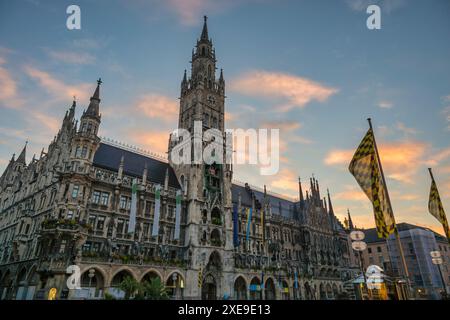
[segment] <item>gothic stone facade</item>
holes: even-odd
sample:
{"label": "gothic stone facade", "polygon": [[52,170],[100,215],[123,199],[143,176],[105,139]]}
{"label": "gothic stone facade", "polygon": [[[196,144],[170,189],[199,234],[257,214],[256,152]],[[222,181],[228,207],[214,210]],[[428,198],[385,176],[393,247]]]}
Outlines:
{"label": "gothic stone facade", "polygon": [[[0,299],[45,299],[50,288],[56,288],[56,298],[74,298],[78,297],[103,298],[106,292],[120,297],[119,283],[128,275],[141,282],[158,276],[174,299],[217,299],[226,296],[236,299],[331,299],[346,290],[344,282],[352,277],[355,265],[349,246],[348,232],[334,215],[331,198],[321,198],[318,181],[310,179],[310,190],[304,195],[299,182],[299,201],[292,201],[245,184],[232,183],[232,165],[177,165],[150,155],[142,151],[99,138],[100,120],[100,79],[88,107],[83,113],[78,124],[75,118],[75,101],[66,113],[60,130],[46,151],[26,164],[26,145],[17,159],[13,156],[0,180]],[[193,132],[193,121],[202,121],[203,129],[214,128],[224,133],[225,83],[222,70],[219,79],[215,78],[216,62],[215,53],[205,20],[202,33],[192,54],[192,68],[189,80],[185,72],[181,85],[179,127]],[[135,233],[127,234],[131,199],[132,179],[138,180],[137,222]],[[81,290],[68,290],[66,283],[68,278],[67,267],[74,264],[81,268]],[[155,185],[161,186],[161,212],[158,236],[151,237],[155,208]],[[177,190],[182,190],[181,230],[179,239],[174,239],[176,196]],[[233,206],[238,213],[237,236],[233,234]],[[252,223],[247,237],[247,208],[252,208]],[[194,143],[169,139],[169,151],[181,143]],[[265,215],[263,223],[260,216],[264,211]]]}

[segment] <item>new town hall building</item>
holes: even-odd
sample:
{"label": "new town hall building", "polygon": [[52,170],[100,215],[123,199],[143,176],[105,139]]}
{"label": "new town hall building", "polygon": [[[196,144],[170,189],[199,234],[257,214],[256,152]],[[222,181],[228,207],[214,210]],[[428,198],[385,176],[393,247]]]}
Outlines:
{"label": "new town hall building", "polygon": [[[226,297],[234,299],[333,299],[346,292],[345,281],[354,277],[355,265],[354,256],[349,245],[348,232],[335,216],[330,196],[322,198],[317,179],[310,179],[310,189],[304,193],[299,182],[299,201],[293,201],[232,180],[232,164],[208,164],[176,165],[142,151],[99,137],[98,133],[101,123],[100,80],[79,122],[75,118],[75,101],[66,113],[59,131],[44,153],[26,163],[26,145],[17,158],[13,155],[0,179],[0,298],[5,299],[47,299],[50,288],[56,288],[56,298],[102,298],[107,293],[120,297],[123,293],[118,287],[125,277],[130,276],[141,282],[158,276],[174,299],[220,299]],[[193,132],[193,121],[203,121],[203,129],[214,128],[224,132],[225,83],[222,71],[216,80],[216,56],[207,32],[206,17],[203,29],[192,56],[192,66],[190,78],[185,73],[181,85],[180,109],[178,126]],[[138,182],[136,227],[133,233],[127,233],[130,214],[132,183],[135,178]],[[68,278],[67,267],[76,264],[81,270],[81,290],[68,290],[66,282]],[[158,235],[151,236],[155,215],[155,188],[160,188],[160,210]],[[180,237],[175,237],[176,193],[181,191]],[[251,223],[247,223],[247,208],[252,208]],[[177,143],[169,142],[169,152]]]}

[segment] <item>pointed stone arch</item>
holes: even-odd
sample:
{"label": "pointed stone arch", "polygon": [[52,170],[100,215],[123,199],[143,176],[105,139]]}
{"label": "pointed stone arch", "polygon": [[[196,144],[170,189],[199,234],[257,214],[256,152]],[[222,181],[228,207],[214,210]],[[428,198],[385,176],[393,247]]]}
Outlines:
{"label": "pointed stone arch", "polygon": [[268,300],[275,300],[276,298],[276,294],[275,283],[272,277],[268,277],[266,281],[264,286],[265,294],[265,299]]}
{"label": "pointed stone arch", "polygon": [[247,300],[247,284],[245,278],[241,275],[240,275],[235,279],[234,284],[234,299],[237,300]]}
{"label": "pointed stone arch", "polygon": [[204,277],[202,281],[202,285],[201,296],[202,300],[216,300],[218,291],[217,287],[218,287],[217,281],[218,281],[213,273],[209,272]]}
{"label": "pointed stone arch", "polygon": [[147,281],[151,279],[153,279],[157,277],[162,281],[163,278],[159,271],[153,268],[150,269],[144,272],[140,278],[139,282],[143,283],[141,282]]}
{"label": "pointed stone arch", "polygon": [[171,272],[167,278],[166,279],[166,290],[171,299],[178,300],[183,299],[184,293],[184,278],[179,270],[174,270],[176,271]]}
{"label": "pointed stone arch", "polygon": [[262,298],[261,284],[261,280],[256,276],[255,276],[251,279],[249,288],[250,294],[250,300],[261,300]]}

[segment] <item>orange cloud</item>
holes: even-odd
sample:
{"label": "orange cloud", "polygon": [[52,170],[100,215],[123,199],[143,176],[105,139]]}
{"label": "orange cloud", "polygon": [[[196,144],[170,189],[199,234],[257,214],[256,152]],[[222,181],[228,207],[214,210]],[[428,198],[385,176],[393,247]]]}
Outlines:
{"label": "orange cloud", "polygon": [[138,99],[135,105],[136,108],[146,116],[150,118],[158,118],[168,122],[171,121],[175,121],[177,118],[179,109],[178,105],[177,100],[161,95],[157,94],[147,94]]}
{"label": "orange cloud", "polygon": [[286,168],[281,170],[280,171],[274,178],[271,182],[270,184],[273,188],[277,188],[282,190],[289,191],[298,192],[298,176],[293,170],[287,169]]}
{"label": "orange cloud", "polygon": [[31,66],[25,66],[24,69],[27,75],[36,80],[39,84],[42,87],[52,96],[56,99],[61,100],[65,100],[72,99],[74,95],[80,100],[87,100],[93,90],[93,84],[84,83],[77,85],[70,85],[66,84],[62,81],[57,79],[51,74],[33,67]]}
{"label": "orange cloud", "polygon": [[54,117],[35,110],[28,113],[31,115],[30,121],[31,120],[34,124],[36,120],[37,121],[47,127],[52,134],[56,134],[56,133],[59,129],[61,124],[60,120]]}
{"label": "orange cloud", "polygon": [[436,166],[441,162],[446,159],[450,157],[450,147],[448,148],[443,149],[437,153],[433,155],[428,159],[427,158],[426,164],[430,166]]}
{"label": "orange cloud", "polygon": [[165,131],[156,131],[132,130],[128,132],[128,137],[131,139],[132,143],[141,146],[149,151],[154,153],[158,153],[164,156],[166,156],[168,145],[169,134]]}
{"label": "orange cloud", "polygon": [[20,107],[23,103],[22,99],[17,96],[17,84],[8,70],[3,67],[4,64],[6,64],[6,60],[0,56],[0,104],[7,108],[16,108]]}
{"label": "orange cloud", "polygon": [[195,25],[199,23],[201,15],[205,8],[205,7],[209,5],[207,0],[168,0],[167,3],[170,9],[174,11],[180,18],[182,23],[188,25]]}
{"label": "orange cloud", "polygon": [[[384,171],[386,176],[398,181],[405,183],[413,183],[415,174],[416,174],[420,166],[424,164],[426,155],[428,154],[428,145],[422,142],[414,141],[401,141],[403,142],[383,143],[379,145],[379,151]],[[348,166],[356,149],[354,150],[333,150],[328,153],[324,160],[325,164],[330,165],[343,165]]]}
{"label": "orange cloud", "polygon": [[286,100],[286,102],[279,111],[285,112],[295,107],[303,107],[308,103],[314,100],[322,102],[326,100],[332,95],[338,92],[338,89],[325,86],[321,84],[308,79],[284,73],[263,71],[252,71],[244,74],[232,81],[231,89],[240,93],[253,96],[263,96],[273,98],[280,98]]}
{"label": "orange cloud", "polygon": [[263,129],[264,128],[273,129],[271,128],[279,129],[285,131],[293,131],[300,128],[301,126],[302,125],[298,122],[294,121],[270,121],[262,124]]}
{"label": "orange cloud", "polygon": [[340,192],[336,193],[334,196],[335,199],[340,200],[361,201],[369,201],[367,197],[363,191],[360,188],[351,186],[346,186],[345,189],[347,190]]}

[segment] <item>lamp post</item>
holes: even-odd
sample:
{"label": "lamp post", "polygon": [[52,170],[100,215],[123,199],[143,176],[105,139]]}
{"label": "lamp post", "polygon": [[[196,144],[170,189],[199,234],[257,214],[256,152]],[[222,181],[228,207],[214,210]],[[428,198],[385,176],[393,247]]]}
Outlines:
{"label": "lamp post", "polygon": [[[90,268],[88,273],[89,281],[89,292],[91,297],[92,297],[91,294],[91,285],[92,279],[95,275],[95,269],[91,268],[91,270]],[[94,297],[95,295],[95,290],[94,292]]]}
{"label": "lamp post", "polygon": [[[367,248],[367,244],[363,241],[362,241],[365,237],[365,236],[364,232],[357,230],[350,232],[350,237],[352,241],[352,246],[353,250],[357,251],[359,255],[359,259],[360,267],[362,274],[363,275],[364,283],[366,283],[366,276],[364,270],[362,255],[362,251],[366,250]],[[361,295],[361,299],[364,300],[363,290],[360,287]]]}
{"label": "lamp post", "polygon": [[436,265],[437,265],[438,270],[440,275],[441,280],[445,295],[446,297],[447,295],[447,291],[444,279],[442,273],[440,265],[443,263],[443,260],[439,251],[431,251],[430,254],[432,258],[432,263]]}

